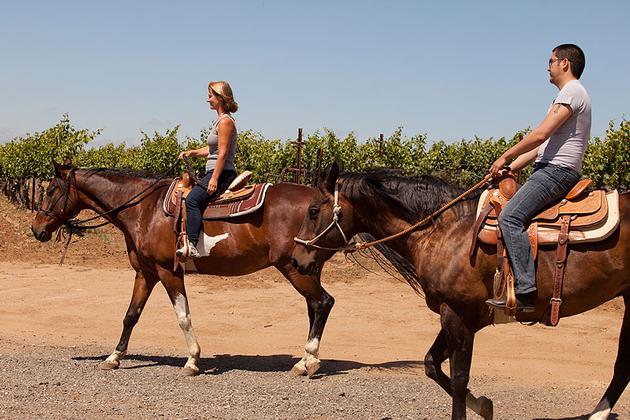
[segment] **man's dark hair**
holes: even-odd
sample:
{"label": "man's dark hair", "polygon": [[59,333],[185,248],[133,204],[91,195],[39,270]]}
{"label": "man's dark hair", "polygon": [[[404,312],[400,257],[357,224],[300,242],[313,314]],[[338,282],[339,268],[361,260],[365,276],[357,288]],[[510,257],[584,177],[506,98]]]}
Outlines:
{"label": "man's dark hair", "polygon": [[574,44],[563,44],[554,48],[553,51],[559,59],[567,59],[571,63],[570,67],[573,75],[578,79],[580,78],[584,69],[585,65],[585,56],[581,48]]}

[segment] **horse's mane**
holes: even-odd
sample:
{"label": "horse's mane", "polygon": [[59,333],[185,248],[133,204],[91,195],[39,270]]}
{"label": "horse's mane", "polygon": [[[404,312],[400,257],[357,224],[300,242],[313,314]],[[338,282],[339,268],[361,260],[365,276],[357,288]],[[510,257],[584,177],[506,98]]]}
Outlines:
{"label": "horse's mane", "polygon": [[[391,204],[390,208],[410,223],[414,223],[429,215],[438,209],[444,204],[460,195],[465,189],[429,175],[409,176],[403,175],[401,171],[387,168],[378,168],[359,173],[343,173],[340,177],[341,192],[350,200],[360,202],[372,197],[378,197]],[[378,253],[370,249],[363,250],[362,253],[372,258],[389,274],[396,277],[392,272],[392,267],[401,274],[403,278],[418,294],[422,294],[421,280],[417,275],[415,268],[412,263],[386,244],[382,243],[375,246]],[[471,205],[455,206],[455,210],[469,213],[473,210]],[[363,241],[370,241],[374,239],[371,234],[363,233],[359,235]],[[469,205],[469,200],[478,198],[482,191],[478,191],[465,199]]]}
{"label": "horse's mane", "polygon": [[[447,202],[455,198],[464,191],[461,187],[453,185],[439,178],[428,175],[406,176],[399,170],[387,168],[378,168],[359,173],[344,173],[340,176],[342,193],[350,200],[360,200],[375,196],[393,204],[393,210],[409,222],[413,223],[430,214]],[[478,197],[479,193],[472,197]]]}

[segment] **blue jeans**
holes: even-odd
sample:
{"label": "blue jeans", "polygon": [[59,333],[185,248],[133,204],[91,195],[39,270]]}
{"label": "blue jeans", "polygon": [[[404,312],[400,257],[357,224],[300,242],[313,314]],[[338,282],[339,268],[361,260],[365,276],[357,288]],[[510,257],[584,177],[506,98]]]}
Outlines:
{"label": "blue jeans", "polygon": [[198,183],[205,185],[202,188],[199,184],[195,185],[185,199],[186,205],[186,232],[188,236],[189,242],[196,246],[202,229],[202,214],[206,206],[211,199],[222,193],[228,188],[230,184],[236,177],[236,171],[232,170],[223,170],[219,177],[217,190],[212,195],[208,194],[206,187],[212,176],[213,172],[211,169]]}
{"label": "blue jeans", "polygon": [[502,210],[499,217],[499,223],[515,278],[515,293],[524,294],[536,290],[535,269],[535,263],[527,233],[527,227],[531,219],[546,206],[563,198],[579,180],[580,174],[572,169],[556,165],[537,163],[532,174]]}

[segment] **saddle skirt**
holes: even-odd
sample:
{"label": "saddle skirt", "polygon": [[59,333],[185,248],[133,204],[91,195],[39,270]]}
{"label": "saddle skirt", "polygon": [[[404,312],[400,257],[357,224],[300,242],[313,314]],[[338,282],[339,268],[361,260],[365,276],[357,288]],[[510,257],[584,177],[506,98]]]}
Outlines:
{"label": "saddle skirt", "polygon": [[[203,214],[203,218],[207,220],[230,217],[235,217],[251,213],[255,211],[262,206],[267,189],[271,184],[266,183],[260,184],[247,184],[253,173],[246,171],[237,176],[226,191],[211,201]],[[183,173],[181,177],[174,179],[165,196],[163,204],[163,209],[167,216],[179,218],[179,213],[182,201],[190,191],[193,186],[187,173]]]}
{"label": "saddle skirt", "polygon": [[215,200],[209,203],[203,214],[203,220],[210,220],[228,218],[232,218],[252,213],[258,210],[263,205],[267,190],[272,184],[268,183],[259,183],[257,184],[247,185],[244,189],[243,195],[239,194],[240,198],[234,198],[231,196]]}
{"label": "saddle skirt", "polygon": [[[571,221],[569,235],[569,242],[573,243],[584,242],[597,242],[605,239],[615,231],[619,224],[619,196],[617,190],[608,193],[603,190],[595,190],[587,193],[583,192],[573,197],[570,193],[563,199],[545,208],[533,218],[529,230],[529,235],[533,245],[544,245],[557,244],[562,222],[561,218],[565,215],[571,215]],[[504,207],[509,200],[510,191],[513,195],[514,191],[509,188],[507,194],[502,188],[490,188],[483,192],[479,200],[477,209],[476,238],[484,244],[497,245],[497,227],[498,223],[495,210],[496,206]]]}

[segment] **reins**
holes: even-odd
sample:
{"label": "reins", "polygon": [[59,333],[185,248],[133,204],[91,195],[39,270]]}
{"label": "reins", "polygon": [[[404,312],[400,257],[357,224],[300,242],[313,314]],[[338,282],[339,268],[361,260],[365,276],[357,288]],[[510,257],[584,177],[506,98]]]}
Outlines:
{"label": "reins", "polygon": [[[342,251],[345,253],[351,253],[377,245],[403,236],[426,224],[433,221],[436,217],[480,188],[490,181],[493,177],[488,174],[483,179],[473,186],[426,217],[400,232],[380,239],[368,242],[349,242],[346,236],[338,222],[341,211],[341,207],[338,202],[339,197],[338,188],[338,184],[335,184],[333,211],[333,218],[331,222],[325,229],[312,239],[308,240],[301,239],[297,237],[293,238],[295,242],[306,246],[324,250],[335,251]],[[336,248],[329,247],[325,247],[315,244],[319,239],[334,227],[337,227],[341,234],[344,240],[344,245]]]}
{"label": "reins", "polygon": [[[133,207],[143,201],[146,196],[134,202],[139,197],[140,197],[155,186],[160,181],[170,174],[175,167],[180,163],[176,162],[170,167],[158,178],[147,187],[123,203],[109,210],[102,213],[96,212],[98,215],[82,220],[68,220],[57,230],[56,241],[60,241],[63,237],[66,239],[62,256],[59,265],[63,264],[73,233],[101,227],[111,223],[109,220],[95,225],[84,225],[87,223],[110,214]],[[73,168],[67,178],[64,188],[63,196],[65,196],[63,212],[69,199],[71,183],[69,179],[74,178],[75,167]],[[50,217],[55,218],[51,211],[46,209],[39,209],[45,214]],[[50,206],[51,210],[57,203],[61,196]]]}
{"label": "reins", "polygon": [[483,179],[460,195],[447,203],[431,214],[418,222],[398,233],[376,240],[368,242],[357,242],[347,245],[353,245],[353,248],[345,252],[353,252],[370,247],[401,237],[426,224],[433,221],[433,219],[477,190],[483,186],[492,179],[492,175],[486,175]]}

